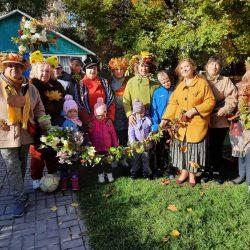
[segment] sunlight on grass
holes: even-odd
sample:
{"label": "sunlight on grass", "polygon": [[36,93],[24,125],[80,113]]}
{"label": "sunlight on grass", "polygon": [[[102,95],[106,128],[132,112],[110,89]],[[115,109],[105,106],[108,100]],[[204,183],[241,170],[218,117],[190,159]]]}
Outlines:
{"label": "sunlight on grass", "polygon": [[[123,177],[115,181],[115,183],[102,185],[94,184],[84,188],[80,195],[81,207],[86,218],[87,222],[91,245],[93,249],[196,249],[249,249],[249,232],[250,226],[249,197],[247,193],[247,189],[245,185],[236,186],[226,183],[221,186],[211,183],[206,184],[202,186],[198,184],[195,188],[191,188],[186,184],[182,187],[178,187],[174,182],[167,186],[160,185],[161,179],[152,181],[140,180],[132,181],[131,179]],[[169,205],[175,205],[170,207],[175,209],[169,209]],[[172,230],[177,230],[180,234],[175,231]]]}

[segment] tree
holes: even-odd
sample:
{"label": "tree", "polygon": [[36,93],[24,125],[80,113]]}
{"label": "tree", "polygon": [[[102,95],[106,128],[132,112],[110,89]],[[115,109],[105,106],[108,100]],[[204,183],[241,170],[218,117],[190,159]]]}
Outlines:
{"label": "tree", "polygon": [[84,42],[93,50],[104,58],[111,56],[137,52],[147,49],[157,54],[162,60],[169,61],[175,60],[185,56],[190,56],[202,64],[210,54],[218,54],[222,56],[227,63],[241,60],[246,57],[249,50],[249,25],[250,21],[249,8],[249,1],[245,0],[174,0],[131,0],[109,0],[97,1],[87,0],[82,1],[76,0],[63,0],[74,21],[78,26],[78,32],[85,35]]}
{"label": "tree", "polygon": [[33,17],[41,17],[41,14],[45,12],[46,12],[46,8],[48,1],[46,0],[25,0],[27,1],[19,0],[14,0],[16,1],[10,0],[0,0],[0,12],[5,13],[7,13],[13,10],[18,9],[32,16]]}

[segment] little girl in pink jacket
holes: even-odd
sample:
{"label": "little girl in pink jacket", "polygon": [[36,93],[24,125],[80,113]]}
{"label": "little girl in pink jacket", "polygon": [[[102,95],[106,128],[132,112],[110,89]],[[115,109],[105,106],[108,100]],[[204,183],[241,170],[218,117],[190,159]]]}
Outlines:
{"label": "little girl in pink jacket", "polygon": [[[95,148],[98,154],[106,154],[108,151],[110,147],[117,147],[118,145],[118,141],[114,126],[112,122],[108,117],[107,119],[107,107],[102,97],[97,98],[97,102],[94,106],[94,113],[95,117],[91,124],[89,131],[90,140],[93,145]],[[109,182],[111,182],[114,180],[112,172],[111,164],[102,161],[97,167],[98,169],[98,181],[101,183],[105,182],[105,173],[107,173],[107,177]]]}

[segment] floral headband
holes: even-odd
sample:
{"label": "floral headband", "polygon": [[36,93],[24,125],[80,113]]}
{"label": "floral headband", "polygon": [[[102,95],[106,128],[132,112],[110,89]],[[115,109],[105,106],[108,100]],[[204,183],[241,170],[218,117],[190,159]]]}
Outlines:
{"label": "floral headband", "polygon": [[128,64],[128,59],[120,57],[118,58],[112,58],[109,62],[109,68],[112,70],[118,69],[122,69],[127,70],[129,63]]}

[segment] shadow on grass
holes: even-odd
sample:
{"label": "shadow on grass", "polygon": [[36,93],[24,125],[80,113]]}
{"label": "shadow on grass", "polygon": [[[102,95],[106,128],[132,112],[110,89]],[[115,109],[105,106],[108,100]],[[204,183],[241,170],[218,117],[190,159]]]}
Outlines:
{"label": "shadow on grass", "polygon": [[[140,180],[133,181],[126,177],[117,178],[114,183],[101,185],[97,184],[97,174],[94,169],[86,169],[81,170],[81,182],[82,190],[80,194],[80,198],[81,208],[86,219],[90,238],[90,242],[93,249],[183,249],[247,249],[250,243],[247,231],[249,227],[249,198],[247,194],[245,185],[233,186],[229,183],[219,186],[213,183],[208,183],[204,185],[198,185],[192,189],[185,184],[182,188],[178,187],[173,182],[168,186],[161,186],[160,179],[152,181]],[[116,175],[128,175],[128,169],[115,169]],[[180,231],[180,236],[176,238],[170,235],[173,229]],[[177,211],[171,211],[166,208],[171,204],[177,206]]]}

